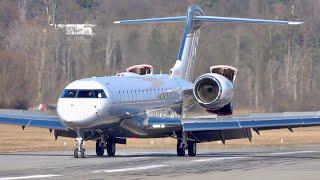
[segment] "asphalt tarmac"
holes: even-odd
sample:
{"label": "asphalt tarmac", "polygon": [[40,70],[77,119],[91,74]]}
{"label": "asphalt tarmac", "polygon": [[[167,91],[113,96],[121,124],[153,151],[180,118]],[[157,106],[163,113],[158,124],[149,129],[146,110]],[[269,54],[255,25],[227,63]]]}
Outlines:
{"label": "asphalt tarmac", "polygon": [[0,154],[0,180],[9,179],[153,179],[197,179],[256,179],[263,180],[288,179],[292,180],[297,179],[320,179],[320,145],[312,145],[314,146],[296,147],[278,147],[233,149],[224,150],[205,149],[207,150],[199,149],[197,157],[177,157],[174,150],[161,150],[156,151],[152,150],[119,150],[114,158],[104,157],[96,157],[94,151],[87,152],[87,158],[81,159],[74,159],[72,155],[72,150],[68,151],[28,152],[12,153],[4,153]]}

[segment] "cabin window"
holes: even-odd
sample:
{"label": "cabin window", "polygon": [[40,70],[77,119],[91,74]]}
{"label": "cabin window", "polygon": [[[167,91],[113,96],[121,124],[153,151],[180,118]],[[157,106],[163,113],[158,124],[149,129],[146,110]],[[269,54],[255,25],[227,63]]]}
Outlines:
{"label": "cabin window", "polygon": [[135,90],[132,90],[131,94],[132,96],[132,101],[136,101],[136,94]]}
{"label": "cabin window", "polygon": [[136,100],[139,101],[140,99],[140,97],[139,90],[136,90]]}
{"label": "cabin window", "polygon": [[125,101],[128,102],[130,101],[129,91],[127,89],[125,92]]}
{"label": "cabin window", "polygon": [[130,98],[130,101],[134,101],[134,97],[133,90],[130,90],[130,96],[129,94]]}
{"label": "cabin window", "polygon": [[146,101],[148,97],[148,93],[147,90],[144,90],[144,100]]}
{"label": "cabin window", "polygon": [[154,100],[154,93],[153,89],[150,89],[150,100]]}
{"label": "cabin window", "polygon": [[141,101],[144,101],[145,95],[145,94],[144,90],[141,90]]}
{"label": "cabin window", "polygon": [[122,91],[122,93],[123,99],[122,97],[124,103],[125,102],[127,101],[126,91]]}
{"label": "cabin window", "polygon": [[140,99],[140,90],[136,90],[136,100],[139,101]]}
{"label": "cabin window", "polygon": [[149,101],[150,97],[149,90],[148,89],[144,90],[146,91],[145,96],[146,96],[146,100]]}

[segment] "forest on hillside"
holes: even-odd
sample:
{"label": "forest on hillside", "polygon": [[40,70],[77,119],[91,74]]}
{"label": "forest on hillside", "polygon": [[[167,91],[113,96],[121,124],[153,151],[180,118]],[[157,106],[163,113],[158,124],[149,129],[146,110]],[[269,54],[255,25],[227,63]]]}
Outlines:
{"label": "forest on hillside", "polygon": [[[71,81],[86,77],[111,75],[123,71],[129,66],[144,63],[153,65],[156,73],[167,73],[175,62],[181,34],[183,29],[183,24],[176,24],[114,25],[113,20],[184,15],[187,7],[193,3],[200,5],[207,15],[294,20],[301,20],[305,22],[302,26],[241,25],[237,24],[205,24],[201,29],[195,78],[201,74],[208,72],[211,65],[224,64],[231,65],[238,68],[238,74],[235,84],[235,92],[234,103],[235,109],[250,109],[254,111],[274,112],[281,111],[320,110],[320,0],[173,0],[19,0],[0,0],[0,108],[19,108],[24,109],[40,103],[55,103],[62,89]],[[70,36],[49,24],[81,24],[83,23],[95,24],[94,36]]]}

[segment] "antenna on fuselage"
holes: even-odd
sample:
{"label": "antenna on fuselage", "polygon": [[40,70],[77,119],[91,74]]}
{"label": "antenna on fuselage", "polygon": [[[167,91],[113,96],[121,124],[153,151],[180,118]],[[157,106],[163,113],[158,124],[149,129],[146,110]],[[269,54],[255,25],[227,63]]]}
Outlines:
{"label": "antenna on fuselage", "polygon": [[180,45],[177,57],[175,64],[170,71],[170,75],[180,77],[185,79],[191,81],[195,64],[196,58],[196,52],[198,45],[199,31],[201,26],[204,22],[221,23],[234,23],[257,24],[265,24],[288,25],[299,25],[304,23],[300,21],[269,20],[263,19],[237,18],[233,17],[207,16],[206,16],[203,11],[199,6],[195,5],[188,6],[187,12],[185,16],[168,17],[160,18],[153,18],[141,19],[127,20],[115,21],[114,24],[133,24],[156,23],[185,23],[183,34],[181,38]]}

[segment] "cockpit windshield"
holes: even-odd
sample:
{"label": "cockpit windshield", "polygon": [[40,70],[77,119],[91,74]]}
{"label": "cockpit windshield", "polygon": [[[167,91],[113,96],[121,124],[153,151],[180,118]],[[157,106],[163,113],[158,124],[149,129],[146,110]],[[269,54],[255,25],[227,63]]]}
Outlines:
{"label": "cockpit windshield", "polygon": [[106,98],[106,95],[104,91],[99,89],[97,90],[83,90],[65,89],[62,94],[60,98]]}
{"label": "cockpit windshield", "polygon": [[66,98],[74,98],[76,96],[77,90],[64,90],[61,97]]}

